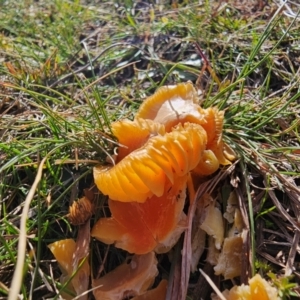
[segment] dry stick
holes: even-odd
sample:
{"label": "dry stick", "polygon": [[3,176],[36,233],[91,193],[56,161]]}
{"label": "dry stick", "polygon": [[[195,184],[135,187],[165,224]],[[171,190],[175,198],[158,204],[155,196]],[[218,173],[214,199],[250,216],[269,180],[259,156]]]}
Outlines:
{"label": "dry stick", "polygon": [[191,174],[191,173],[188,174],[187,187],[189,194],[190,205],[192,204],[195,199],[195,191],[193,181]]}
{"label": "dry stick", "polygon": [[8,300],[17,300],[22,283],[24,264],[25,261],[26,245],[27,234],[26,229],[26,223],[31,201],[33,197],[38,184],[41,179],[42,174],[43,166],[47,157],[45,157],[41,162],[38,169],[34,182],[25,200],[23,211],[21,216],[19,236],[18,251],[17,261],[10,289],[8,297]]}
{"label": "dry stick", "polygon": [[[180,292],[178,296],[178,299],[182,300],[186,299],[186,294],[187,292],[190,273],[191,263],[191,230],[193,218],[196,210],[196,205],[197,201],[198,200],[194,199],[189,208],[187,222],[188,222],[187,227],[184,238],[184,242],[182,250],[182,255],[181,276],[181,283]],[[206,187],[207,183],[202,184]]]}
{"label": "dry stick", "polygon": [[[290,276],[295,268],[294,267],[295,256],[296,256],[300,238],[300,231],[296,229],[295,228],[295,232],[287,261],[285,271],[285,276]],[[297,220],[298,225],[300,222],[299,200],[299,194],[294,191],[295,190],[290,190],[286,187],[285,191],[288,195],[292,201],[291,200],[291,205],[292,207]],[[293,180],[291,184],[295,185]]]}
{"label": "dry stick", "polygon": [[294,265],[295,257],[297,253],[297,247],[299,243],[300,236],[300,232],[297,230],[296,230],[292,244],[289,254],[285,269],[285,276],[290,276],[293,272],[295,268]]}
{"label": "dry stick", "polygon": [[[209,61],[208,60],[202,51],[202,50],[198,43],[195,44],[195,45],[201,57],[204,62],[204,64],[203,68],[208,70],[213,79],[218,85],[219,87],[221,86],[221,82],[217,76],[215,72],[210,65]],[[202,70],[201,69],[201,74],[202,72]]]}

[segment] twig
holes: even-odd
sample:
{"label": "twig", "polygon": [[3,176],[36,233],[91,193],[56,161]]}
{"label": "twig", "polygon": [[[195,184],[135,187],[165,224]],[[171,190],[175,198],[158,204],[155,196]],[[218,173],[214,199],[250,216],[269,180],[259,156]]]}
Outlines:
{"label": "twig", "polygon": [[43,167],[47,157],[42,159],[40,164],[33,184],[25,200],[24,206],[21,218],[20,225],[17,262],[12,281],[8,297],[8,300],[14,300],[18,299],[18,295],[22,284],[23,272],[25,260],[27,235],[26,230],[26,223],[31,202],[34,196],[35,191],[40,180],[41,180]]}
{"label": "twig", "polygon": [[293,272],[295,268],[294,266],[295,258],[295,257],[297,253],[297,247],[299,243],[300,236],[300,232],[297,230],[296,230],[290,250],[286,265],[285,270],[285,276],[290,276]]}

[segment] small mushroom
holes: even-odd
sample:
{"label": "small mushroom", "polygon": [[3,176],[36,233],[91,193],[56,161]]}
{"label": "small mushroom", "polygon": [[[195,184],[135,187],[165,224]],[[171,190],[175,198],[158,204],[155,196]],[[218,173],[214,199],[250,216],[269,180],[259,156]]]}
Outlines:
{"label": "small mushroom", "polygon": [[[242,300],[240,299],[247,300],[279,300],[278,291],[275,287],[272,286],[264,279],[258,274],[257,274],[249,280],[249,285],[234,286],[230,291],[226,290],[222,293],[227,300]],[[214,297],[213,299],[219,299]]]}
{"label": "small mushroom", "polygon": [[220,164],[219,161],[215,155],[213,151],[209,150],[204,150],[199,163],[193,170],[193,174],[196,174],[202,176],[207,176],[212,174],[219,169]]}
{"label": "small mushroom", "polygon": [[109,207],[112,214],[111,218],[100,218],[91,231],[91,235],[101,241],[108,244],[115,243],[115,246],[124,249],[131,253],[142,254],[155,250],[160,253],[168,251],[177,241],[180,235],[185,230],[185,217],[183,210],[186,194],[186,186],[187,176],[183,176],[175,179],[174,184],[168,182],[164,189],[164,193],[161,197],[153,196],[143,203],[131,202],[124,202],[109,200]]}
{"label": "small mushroom", "polygon": [[96,300],[119,300],[143,294],[146,291],[154,284],[154,280],[158,273],[157,262],[154,252],[149,253],[144,255],[134,255],[125,262],[112,271],[108,273],[104,276],[98,279],[94,279],[92,283],[94,296]]}
{"label": "small mushroom", "polygon": [[[62,272],[61,281],[62,284],[66,283],[72,277],[71,281],[66,287],[66,289],[75,295],[79,295],[86,291],[89,282],[90,268],[89,264],[86,259],[81,266],[79,262],[79,268],[74,269],[73,265],[74,259],[73,255],[74,255],[76,248],[76,242],[72,239],[66,239],[64,240],[60,240],[48,245],[49,248],[55,257],[59,265]],[[62,294],[65,299],[74,299],[69,293],[62,291]],[[87,299],[87,294],[78,298],[82,300]],[[72,275],[74,271],[74,276]]]}

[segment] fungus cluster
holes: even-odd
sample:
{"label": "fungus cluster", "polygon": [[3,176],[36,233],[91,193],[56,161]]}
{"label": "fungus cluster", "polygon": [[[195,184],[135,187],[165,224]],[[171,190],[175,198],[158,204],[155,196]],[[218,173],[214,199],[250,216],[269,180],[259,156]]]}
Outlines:
{"label": "fungus cluster", "polygon": [[160,253],[166,252],[174,245],[185,228],[183,208],[185,201],[188,176],[191,172],[200,176],[206,176],[212,174],[218,169],[220,164],[231,164],[224,154],[222,137],[223,113],[214,108],[203,109],[197,103],[197,95],[196,91],[191,83],[182,83],[175,86],[168,86],[162,87],[142,104],[133,121],[123,120],[112,124],[112,130],[121,145],[114,165],[94,168],[94,177],[96,185],[101,192],[109,197],[109,206],[112,216],[108,218],[102,218],[97,222],[92,230],[91,235],[104,243],[112,244],[131,253],[144,254],[153,251]]}
{"label": "fungus cluster", "polygon": [[[222,140],[223,112],[213,107],[203,109],[198,104],[197,93],[192,84],[188,82],[159,88],[155,94],[144,101],[137,113],[134,120],[121,120],[111,124],[112,131],[120,145],[116,154],[114,164],[94,167],[94,180],[99,190],[109,198],[108,205],[112,216],[99,219],[91,230],[91,236],[107,244],[112,244],[134,255],[130,263],[126,263],[110,273],[99,279],[93,280],[94,293],[95,299],[120,299],[124,297],[133,296],[137,299],[153,299],[154,295],[158,299],[165,299],[166,291],[166,281],[162,281],[157,288],[146,292],[151,286],[157,274],[156,261],[154,253],[166,253],[175,245],[187,225],[183,209],[187,195],[186,190],[189,181],[213,174],[220,166],[230,164],[233,157],[226,150]],[[217,232],[215,242],[216,247],[220,250],[223,240],[223,232]],[[202,227],[208,234],[212,234],[219,230],[204,223]],[[207,212],[209,216],[220,215],[219,211],[212,204]]]}

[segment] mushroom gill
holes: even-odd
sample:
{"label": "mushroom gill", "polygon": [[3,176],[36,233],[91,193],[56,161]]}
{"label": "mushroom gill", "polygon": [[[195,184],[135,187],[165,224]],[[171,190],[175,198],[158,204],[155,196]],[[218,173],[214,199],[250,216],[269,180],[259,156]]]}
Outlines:
{"label": "mushroom gill", "polygon": [[154,250],[158,252],[167,252],[177,241],[180,235],[185,230],[185,217],[183,210],[186,194],[186,187],[187,175],[175,179],[174,184],[167,182],[162,196],[158,197],[154,195],[143,203],[131,202],[124,202],[109,200],[109,206],[112,216],[109,218],[100,218],[91,231],[91,235],[99,240],[108,244],[115,244],[115,246],[136,254],[144,254]]}
{"label": "mushroom gill", "polygon": [[96,300],[119,300],[134,296],[142,295],[149,288],[154,284],[154,280],[158,273],[157,266],[157,262],[154,252],[143,255],[134,255],[115,269],[99,279],[94,279],[92,283],[94,296]]}
{"label": "mushroom gill", "polygon": [[184,176],[198,165],[206,146],[207,140],[207,135],[202,126],[191,123],[179,124],[171,131],[162,136],[162,135],[153,136],[141,147],[131,152],[118,163],[114,166],[110,168],[106,167],[98,167],[94,168],[94,179],[98,188],[103,194],[108,195],[110,199],[125,202],[144,202],[153,195],[159,197],[163,195],[165,184],[169,181],[173,184],[176,177]]}
{"label": "mushroom gill", "polygon": [[159,123],[155,122],[151,120],[145,120],[137,117],[134,121],[127,120],[127,119],[115,122],[111,126],[112,132],[117,139],[120,146],[118,149],[117,159],[116,162],[120,161],[129,154],[133,151],[139,148],[145,144],[148,139],[156,135],[165,135],[165,129],[163,125]]}

